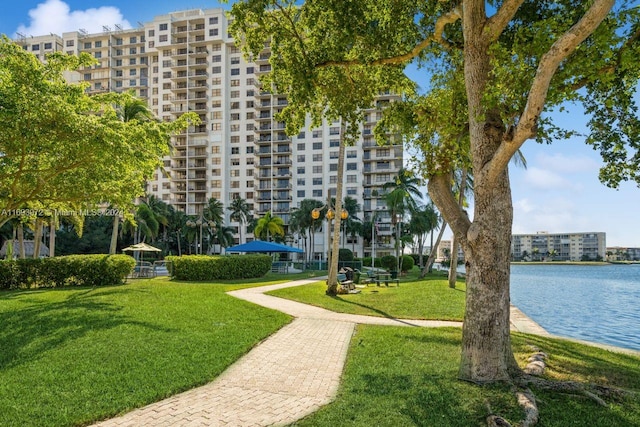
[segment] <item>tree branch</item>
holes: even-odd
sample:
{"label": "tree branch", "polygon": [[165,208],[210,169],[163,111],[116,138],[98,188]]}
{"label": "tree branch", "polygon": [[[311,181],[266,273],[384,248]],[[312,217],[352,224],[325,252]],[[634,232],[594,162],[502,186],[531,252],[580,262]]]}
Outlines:
{"label": "tree branch", "polygon": [[[455,22],[461,18],[460,6],[456,6],[453,10],[438,18],[435,25],[434,34],[425,39],[408,52],[400,55],[385,58],[381,58],[366,64],[367,65],[394,65],[403,63],[411,60],[416,57],[433,42],[438,43],[448,49],[451,47],[450,43],[442,37],[446,25]],[[333,66],[348,67],[360,65],[364,65],[361,61],[357,60],[331,60],[316,64],[316,67],[321,68]]]}
{"label": "tree branch", "polygon": [[497,40],[500,35],[504,30],[524,1],[525,0],[505,0],[495,15],[493,15],[488,21],[487,26],[487,34],[490,38],[491,42]]}
{"label": "tree branch", "polygon": [[471,223],[466,213],[458,203],[451,190],[451,175],[449,173],[433,175],[429,178],[428,185],[428,189],[429,195],[433,201],[438,207],[446,222],[460,239],[461,244],[466,244],[467,237],[466,236]]}
{"label": "tree branch", "polygon": [[496,152],[491,161],[486,164],[485,169],[489,182],[495,182],[500,174],[506,167],[511,158],[524,143],[528,139],[535,135],[536,127],[545,102],[551,81],[562,61],[571,55],[579,44],[583,42],[598,26],[606,16],[614,4],[616,0],[596,0],[586,13],[576,24],[560,37],[542,57],[538,66],[529,94],[527,103],[513,134],[507,133],[506,137],[513,135],[510,139],[505,139]]}

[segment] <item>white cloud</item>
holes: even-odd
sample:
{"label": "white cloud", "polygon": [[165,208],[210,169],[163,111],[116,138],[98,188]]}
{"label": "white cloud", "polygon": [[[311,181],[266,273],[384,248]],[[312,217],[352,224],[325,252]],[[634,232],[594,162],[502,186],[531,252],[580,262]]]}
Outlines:
{"label": "white cloud", "polygon": [[60,35],[64,32],[75,31],[83,29],[90,33],[97,33],[103,31],[103,26],[108,26],[112,28],[117,24],[124,28],[131,28],[130,24],[123,16],[117,7],[108,6],[71,11],[69,5],[60,0],[47,0],[29,11],[30,23],[27,25],[22,24],[18,27],[17,32],[27,35],[40,35],[52,33]]}
{"label": "white cloud", "polygon": [[599,168],[598,163],[593,158],[585,156],[573,156],[571,157],[558,153],[551,155],[544,153],[540,153],[536,158],[536,163],[549,170],[564,173],[569,173],[592,172],[596,174]]}
{"label": "white cloud", "polygon": [[568,198],[555,197],[553,198],[540,198],[533,202],[529,199],[525,198],[514,201],[514,220],[512,229],[514,234],[528,234],[535,233],[539,231],[546,231],[552,233],[577,232],[593,230],[594,225],[591,218]]}
{"label": "white cloud", "polygon": [[524,174],[524,183],[531,188],[539,190],[565,190],[569,189],[576,190],[580,189],[579,185],[550,170],[534,167],[529,167]]}

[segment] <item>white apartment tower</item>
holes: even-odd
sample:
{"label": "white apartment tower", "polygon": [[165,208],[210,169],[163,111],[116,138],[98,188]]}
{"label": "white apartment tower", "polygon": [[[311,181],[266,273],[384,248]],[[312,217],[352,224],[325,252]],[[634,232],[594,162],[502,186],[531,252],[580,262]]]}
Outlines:
{"label": "white apartment tower", "polygon": [[[158,171],[148,186],[148,192],[189,215],[199,215],[210,198],[217,198],[227,207],[234,198],[244,198],[258,217],[270,211],[288,224],[291,211],[304,199],[326,200],[328,194],[335,196],[338,155],[341,128],[340,123],[325,123],[317,128],[306,127],[295,137],[286,136],[283,122],[276,121],[275,116],[288,103],[285,96],[262,91],[257,76],[270,70],[268,45],[255,62],[247,62],[227,31],[228,20],[223,9],[196,9],[162,15],[136,29],[104,28],[103,33],[91,34],[81,31],[33,38],[21,37],[17,42],[37,54],[55,50],[76,54],[88,51],[100,63],[69,78],[90,83],[88,92],[135,90],[138,96],[147,100],[152,111],[162,120],[172,120],[187,111],[197,112],[202,122],[173,138],[173,154],[163,160],[165,173]],[[376,245],[376,256],[391,252],[389,220],[381,194],[382,185],[392,179],[402,166],[402,145],[377,146],[371,131],[381,116],[381,108],[398,97],[381,93],[376,105],[367,111],[360,142],[346,149],[344,195],[356,199],[362,208],[359,218],[367,221],[375,212],[382,224]],[[319,233],[313,250],[315,259],[321,259],[328,248],[324,233]],[[354,248],[357,256],[370,255],[370,248],[363,247],[362,238],[345,246]]]}

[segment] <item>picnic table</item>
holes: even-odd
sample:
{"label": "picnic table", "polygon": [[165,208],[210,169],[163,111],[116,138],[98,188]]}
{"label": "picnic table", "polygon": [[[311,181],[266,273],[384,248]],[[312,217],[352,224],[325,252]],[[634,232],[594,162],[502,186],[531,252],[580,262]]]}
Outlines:
{"label": "picnic table", "polygon": [[389,287],[389,282],[391,281],[395,281],[397,286],[399,286],[399,279],[396,278],[392,280],[391,273],[385,272],[378,272],[376,275],[376,285],[379,286],[381,282],[384,282],[385,286]]}

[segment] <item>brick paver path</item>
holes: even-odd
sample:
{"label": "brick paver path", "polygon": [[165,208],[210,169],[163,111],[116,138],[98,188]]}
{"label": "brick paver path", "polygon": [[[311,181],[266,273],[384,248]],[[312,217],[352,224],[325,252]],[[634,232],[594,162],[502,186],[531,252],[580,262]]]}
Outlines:
{"label": "brick paver path", "polygon": [[[460,322],[405,320],[335,313],[324,309],[263,294],[270,290],[316,282],[317,279],[239,290],[230,292],[233,296],[290,314],[295,320],[261,343],[236,362],[214,381],[204,386],[196,388],[95,425],[100,427],[145,426],[234,426],[240,427],[282,425],[291,423],[311,413],[333,400],[336,394],[347,353],[349,343],[357,323],[404,326],[461,326]],[[528,332],[524,314],[518,317],[519,330]]]}

